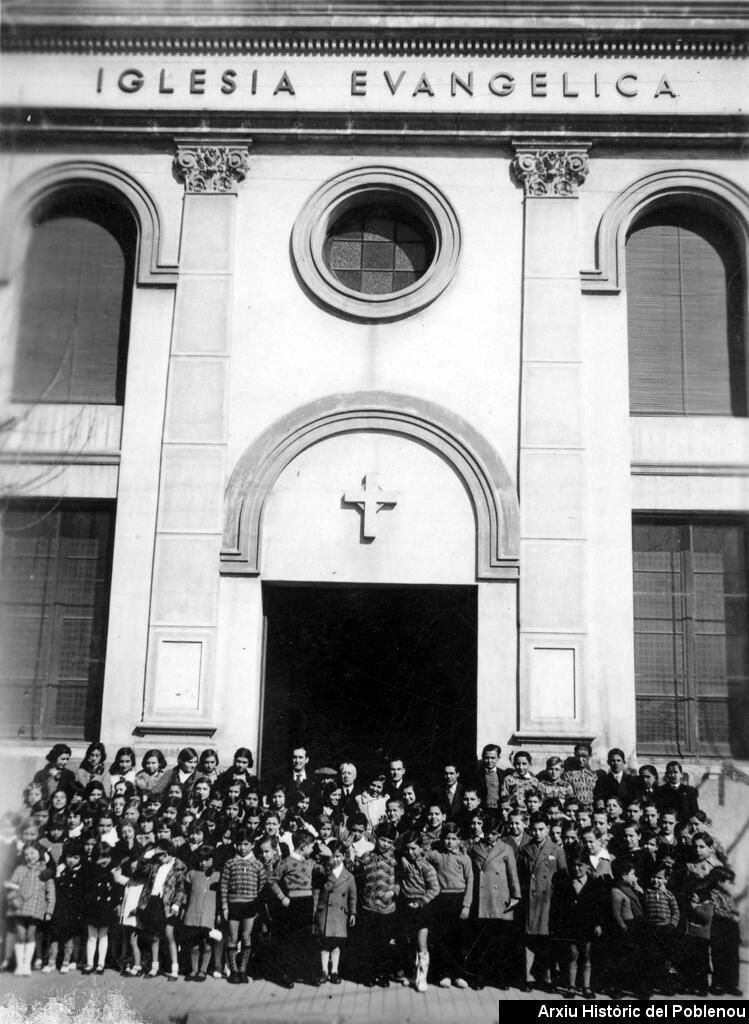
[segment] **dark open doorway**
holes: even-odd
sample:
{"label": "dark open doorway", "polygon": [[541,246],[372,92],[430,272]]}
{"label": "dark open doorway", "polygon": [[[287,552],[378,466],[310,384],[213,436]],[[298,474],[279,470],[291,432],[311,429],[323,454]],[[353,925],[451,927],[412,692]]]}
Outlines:
{"label": "dark open doorway", "polygon": [[262,749],[262,773],[267,779],[284,772],[292,745],[307,743],[313,767],[336,766],[343,759],[352,759],[360,769],[360,779],[391,755],[403,756],[411,772],[424,779],[434,776],[449,759],[469,767],[476,757],[476,659],[477,599],[475,587],[269,585],[263,589],[267,630]]}

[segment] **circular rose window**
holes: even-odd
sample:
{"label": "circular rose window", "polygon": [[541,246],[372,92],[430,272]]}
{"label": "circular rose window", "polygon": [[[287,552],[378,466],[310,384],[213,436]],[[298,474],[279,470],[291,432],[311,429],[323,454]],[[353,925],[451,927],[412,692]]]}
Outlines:
{"label": "circular rose window", "polygon": [[435,299],[448,285],[455,270],[460,244],[459,222],[444,196],[429,181],[409,172],[385,167],[365,167],[339,175],[325,183],[306,203],[293,229],[292,250],[299,274],[310,293],[331,310],[364,322],[393,320],[419,310]]}

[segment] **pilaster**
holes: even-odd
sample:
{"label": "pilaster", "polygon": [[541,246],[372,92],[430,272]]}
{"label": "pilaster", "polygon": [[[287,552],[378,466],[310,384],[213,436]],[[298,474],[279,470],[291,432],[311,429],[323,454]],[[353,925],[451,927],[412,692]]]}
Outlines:
{"label": "pilaster", "polygon": [[580,335],[579,242],[577,191],[588,175],[586,146],[517,144],[513,172],[524,191],[524,258],[519,481],[520,490],[522,583],[520,592],[519,639],[520,690],[517,743],[554,746],[588,734],[585,694],[587,617],[586,610],[587,529],[584,504],[586,463],[583,408],[582,352]]}
{"label": "pilaster", "polygon": [[208,738],[215,732],[214,697],[217,651],[219,565],[228,420],[228,391],[237,189],[248,173],[248,146],[179,139],[173,165],[174,176],[185,188],[181,233],[179,274],[171,347],[161,455],[159,514],[155,541],[144,708],[137,733],[164,739],[179,735],[181,742]]}

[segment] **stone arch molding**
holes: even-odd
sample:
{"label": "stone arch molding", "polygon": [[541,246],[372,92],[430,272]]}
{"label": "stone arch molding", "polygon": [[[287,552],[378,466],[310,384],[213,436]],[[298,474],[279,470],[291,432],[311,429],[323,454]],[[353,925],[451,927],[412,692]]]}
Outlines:
{"label": "stone arch molding", "polygon": [[382,392],[357,392],[325,398],[300,407],[271,425],[243,452],[232,473],[226,489],[221,568],[223,574],[259,575],[264,506],[281,472],[304,450],[330,437],[355,432],[373,432],[399,435],[421,443],[446,460],[464,484],[472,504],[476,529],[476,579],[515,579],[519,573],[519,512],[516,488],[503,463],[490,444],[471,425],[437,404],[408,396]]}
{"label": "stone arch molding", "polygon": [[34,208],[49,197],[68,188],[81,187],[93,187],[113,193],[126,205],[135,218],[137,225],[136,281],[140,285],[172,285],[176,283],[178,268],[176,264],[167,262],[162,258],[163,240],[162,223],[158,207],[152,196],[137,179],[117,167],[99,161],[66,161],[47,166],[27,179],[8,197],[2,219],[4,229],[0,246],[0,282],[5,283],[11,278],[20,253],[23,249],[22,240]]}
{"label": "stone arch molding", "polygon": [[625,265],[625,241],[631,225],[650,206],[657,203],[685,200],[691,204],[715,211],[731,224],[742,250],[744,267],[749,265],[749,196],[741,188],[725,178],[707,171],[691,169],[682,169],[657,172],[637,180],[615,198],[603,214],[596,233],[596,265],[594,269],[581,271],[582,292],[616,294],[624,287]]}

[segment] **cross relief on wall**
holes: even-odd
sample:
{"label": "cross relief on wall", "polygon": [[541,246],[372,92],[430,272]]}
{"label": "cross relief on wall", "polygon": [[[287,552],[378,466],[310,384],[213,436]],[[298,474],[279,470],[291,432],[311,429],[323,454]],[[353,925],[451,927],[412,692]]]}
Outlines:
{"label": "cross relief on wall", "polygon": [[361,489],[357,491],[344,493],[341,500],[342,507],[356,509],[361,515],[361,527],[360,538],[361,542],[371,542],[376,538],[376,516],[383,509],[391,510],[396,506],[397,502],[394,496],[382,491],[376,473],[367,473],[361,480]]}

